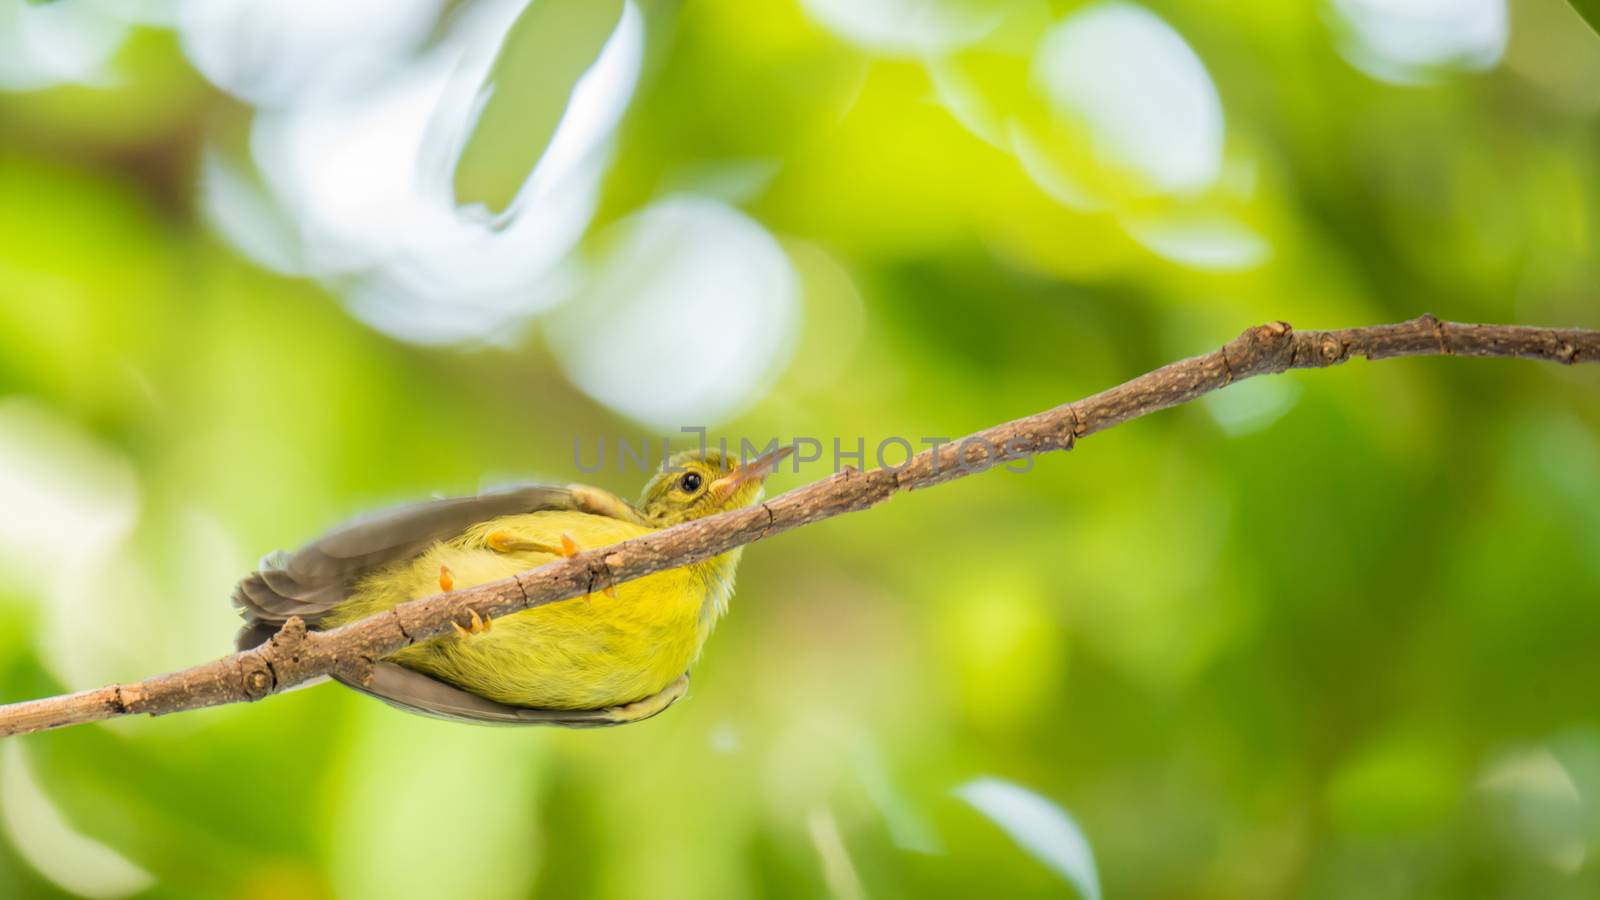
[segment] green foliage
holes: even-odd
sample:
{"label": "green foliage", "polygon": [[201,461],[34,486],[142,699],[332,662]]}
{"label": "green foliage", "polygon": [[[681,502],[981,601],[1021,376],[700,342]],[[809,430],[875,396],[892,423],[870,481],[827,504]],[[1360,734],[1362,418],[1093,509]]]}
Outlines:
{"label": "green foliage", "polygon": [[[1059,897],[1075,890],[1134,898],[1510,897],[1550,900],[1599,896],[1600,671],[1600,371],[1502,360],[1425,359],[1288,374],[1098,435],[1019,474],[993,471],[757,544],[745,552],[731,613],[710,641],[686,700],[651,722],[603,733],[479,729],[409,717],[330,684],[240,706],[49,733],[0,745],[0,895],[190,897]],[[1436,67],[1401,85],[1356,69],[1325,4],[1151,4],[1202,62],[1223,110],[1222,174],[1200,197],[1153,196],[1032,92],[1031,55],[1046,27],[1089,4],[1027,3],[978,45],[926,55],[871,47],[814,14],[876,4],[715,1],[646,5],[648,52],[579,262],[610,259],[615,227],[663,196],[692,193],[734,206],[782,250],[799,296],[774,368],[712,436],[865,438],[953,436],[1094,392],[1272,319],[1329,328],[1417,316],[1599,327],[1600,158],[1594,153],[1600,45],[1560,4],[1520,4],[1502,59],[1483,69]],[[653,432],[577,387],[549,342],[565,309],[531,314],[483,346],[431,346],[387,338],[347,311],[344,281],[265,272],[219,235],[201,178],[208,147],[249,147],[255,111],[194,74],[172,33],[138,25],[114,59],[115,78],[0,94],[0,700],[138,678],[223,654],[236,625],[228,588],[261,555],[375,506],[517,479],[592,481],[631,496],[641,475],[575,471],[571,443]],[[455,173],[457,198],[501,210],[534,163],[619,6],[538,0],[507,37],[487,107]],[[997,778],[1066,811],[1093,853],[1093,869],[1037,852],[958,789]],[[1271,250],[1249,265],[1210,268],[1172,260],[1129,223],[1226,219]],[[1099,208],[1065,206],[982,121],[1011,117],[1054,152],[1032,162],[1098,189]],[[722,328],[750,297],[716,295],[710,311],[653,322],[652,341]],[[773,478],[781,491],[826,474],[825,464]],[[950,101],[955,77],[973,89],[960,117]]]}

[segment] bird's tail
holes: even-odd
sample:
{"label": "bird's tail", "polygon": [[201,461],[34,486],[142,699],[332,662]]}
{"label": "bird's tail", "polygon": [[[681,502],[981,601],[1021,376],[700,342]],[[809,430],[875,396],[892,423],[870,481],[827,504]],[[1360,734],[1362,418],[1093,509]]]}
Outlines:
{"label": "bird's tail", "polygon": [[239,610],[244,622],[235,637],[236,649],[242,651],[256,647],[275,635],[289,618],[299,616],[309,628],[316,629],[331,610],[331,604],[311,599],[286,573],[288,555],[279,550],[262,559],[259,568],[236,584],[230,598],[233,606]]}

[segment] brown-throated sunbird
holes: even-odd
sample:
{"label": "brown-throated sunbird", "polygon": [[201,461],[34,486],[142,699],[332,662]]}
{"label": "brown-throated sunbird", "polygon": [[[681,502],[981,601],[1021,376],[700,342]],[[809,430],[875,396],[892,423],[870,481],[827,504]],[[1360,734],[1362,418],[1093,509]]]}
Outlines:
{"label": "brown-throated sunbird", "polygon": [[[503,579],[579,551],[602,547],[686,521],[758,502],[766,477],[791,448],[786,447],[744,464],[715,449],[678,453],[647,483],[638,506],[598,488],[535,486],[407,506],[341,527],[293,553],[277,551],[234,588],[232,599],[246,621],[236,640],[240,650],[265,642],[293,615],[313,628],[332,628],[434,593]],[[605,593],[524,610],[489,622],[472,613],[472,627],[404,648],[376,663],[370,682],[349,685],[404,709],[450,719],[497,724],[553,724],[577,727],[622,724],[654,716],[681,697],[687,689],[688,670],[730,600],[740,549],[621,584]]]}

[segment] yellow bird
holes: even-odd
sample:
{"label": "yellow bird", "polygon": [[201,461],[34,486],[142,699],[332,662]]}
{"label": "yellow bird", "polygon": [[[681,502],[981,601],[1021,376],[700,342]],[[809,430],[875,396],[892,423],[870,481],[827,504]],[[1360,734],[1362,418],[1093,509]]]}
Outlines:
{"label": "yellow bird", "polygon": [[[294,553],[276,552],[236,586],[231,598],[246,620],[237,640],[240,650],[263,643],[292,615],[316,629],[338,626],[434,593],[503,579],[576,552],[606,546],[672,525],[758,502],[767,476],[791,448],[784,448],[744,464],[716,450],[680,453],[647,483],[638,506],[597,488],[536,486],[407,506],[339,528]],[[377,663],[370,683],[349,685],[411,711],[459,720],[505,724],[611,725],[635,721],[657,714],[685,694],[689,668],[730,600],[740,552],[737,548],[720,556],[618,585],[613,591],[526,610],[489,622],[472,613],[472,627],[405,648]]]}

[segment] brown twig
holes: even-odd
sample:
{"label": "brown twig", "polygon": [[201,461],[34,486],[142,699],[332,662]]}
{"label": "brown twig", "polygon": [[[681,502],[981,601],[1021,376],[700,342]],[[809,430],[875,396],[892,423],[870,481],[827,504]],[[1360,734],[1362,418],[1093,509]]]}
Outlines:
{"label": "brown twig", "polygon": [[1008,461],[1072,447],[1077,440],[1129,420],[1183,403],[1246,378],[1298,368],[1325,368],[1359,355],[1373,360],[1405,356],[1445,355],[1526,358],[1567,364],[1600,362],[1600,331],[1448,323],[1427,315],[1404,323],[1341,330],[1296,332],[1282,321],[1252,328],[1217,351],[1171,364],[1084,399],[988,429],[916,455],[902,468],[841,472],[755,506],[697,520],[608,547],[588,551],[502,581],[407,602],[387,612],[325,632],[311,632],[296,618],[262,646],[195,667],[133,683],[0,706],[0,735],[13,735],[139,713],[154,715],[259,699],[326,674],[364,682],[374,661],[416,642],[450,633],[452,621],[466,622],[469,608],[489,618],[588,594],[595,589],[707,558],[784,531],[885,502],[899,492],[931,486]]}

